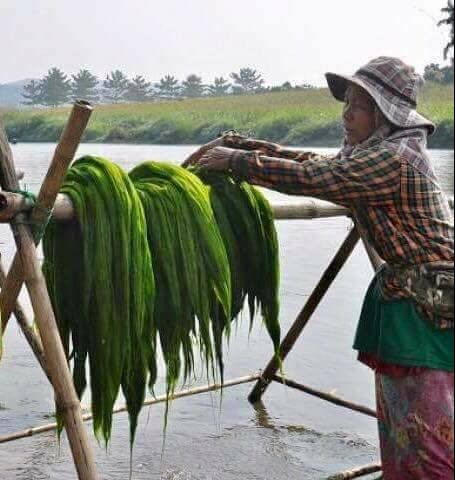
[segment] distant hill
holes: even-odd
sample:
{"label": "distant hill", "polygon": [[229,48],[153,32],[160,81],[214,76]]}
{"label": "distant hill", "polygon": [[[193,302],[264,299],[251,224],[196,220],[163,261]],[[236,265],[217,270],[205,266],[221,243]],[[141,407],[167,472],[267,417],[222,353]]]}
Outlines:
{"label": "distant hill", "polygon": [[0,84],[0,107],[4,106],[15,107],[20,106],[23,99],[21,95],[23,88],[30,80],[20,80],[22,81],[11,82],[13,83]]}

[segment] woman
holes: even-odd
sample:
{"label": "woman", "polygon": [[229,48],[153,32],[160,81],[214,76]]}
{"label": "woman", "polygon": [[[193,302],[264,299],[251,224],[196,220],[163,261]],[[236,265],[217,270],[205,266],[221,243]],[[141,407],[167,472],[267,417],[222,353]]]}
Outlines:
{"label": "woman", "polygon": [[190,162],[204,169],[231,173],[241,180],[289,194],[311,196],[349,206],[365,235],[386,263],[371,285],[365,300],[354,347],[359,353],[359,360],[376,371],[380,442],[385,480],[450,480],[454,474],[454,379],[453,276],[454,244],[453,218],[447,199],[439,186],[426,149],[427,137],[435,132],[435,126],[417,112],[417,96],[424,80],[411,68],[396,58],[380,57],[362,68],[352,77],[327,74],[329,88],[336,99],[345,102],[343,117],[346,145],[336,157],[330,158],[288,150],[276,145],[247,139],[231,134],[222,138],[222,146],[202,150],[191,157]]}

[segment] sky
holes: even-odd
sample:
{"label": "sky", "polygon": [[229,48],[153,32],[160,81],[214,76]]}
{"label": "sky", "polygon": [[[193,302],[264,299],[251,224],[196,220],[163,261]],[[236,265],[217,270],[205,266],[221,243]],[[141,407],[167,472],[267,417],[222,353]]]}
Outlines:
{"label": "sky", "polygon": [[380,55],[399,56],[421,71],[430,62],[443,62],[442,53],[449,34],[436,26],[447,0],[151,0],[0,0],[1,44],[0,83],[42,77],[50,67],[58,67],[70,74],[84,67],[103,78],[112,69],[121,69],[130,76],[143,75],[153,82],[168,73],[182,79],[192,73],[200,74],[207,83],[216,76],[227,76],[243,67],[253,67],[263,74],[268,85],[286,82],[324,85],[324,72],[352,73],[369,60]]}

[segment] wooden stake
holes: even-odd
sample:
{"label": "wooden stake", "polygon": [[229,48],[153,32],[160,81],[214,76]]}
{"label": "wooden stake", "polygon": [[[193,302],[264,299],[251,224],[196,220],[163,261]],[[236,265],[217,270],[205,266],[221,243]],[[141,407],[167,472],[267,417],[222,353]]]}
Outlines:
{"label": "wooden stake", "polygon": [[[357,229],[353,228],[346,239],[335,257],[324,274],[316,288],[313,292],[288,334],[281,345],[281,354],[283,362],[287,358],[309,321],[339,273],[354,250],[360,239]],[[254,404],[260,401],[273,380],[273,378],[279,369],[279,363],[275,356],[267,366],[261,378],[249,396],[249,401]]]}
{"label": "wooden stake", "polygon": [[[66,173],[75,155],[93,110],[90,104],[86,102],[77,102],[74,106],[65,129],[60,140],[49,168],[39,193],[36,205],[26,221],[39,227],[48,221],[49,214],[52,210]],[[20,257],[16,254],[11,268],[7,276],[4,288],[0,294],[0,303],[2,315],[2,330],[5,331],[10,317],[23,284],[23,275]],[[13,181],[14,186],[8,190],[17,190],[19,186],[17,181]],[[5,137],[6,146],[8,145]]]}
{"label": "wooden stake", "polygon": [[[23,280],[28,290],[43,344],[43,348],[48,369],[55,392],[57,401],[62,412],[79,480],[98,480],[94,458],[83,423],[80,405],[74,386],[55,318],[45,281],[37,255],[35,241],[29,226],[30,221],[25,214],[20,214],[13,221],[11,225],[18,252],[16,256],[16,265],[21,266],[22,275],[19,279],[19,287],[13,300],[11,310],[14,308]],[[2,187],[8,190],[17,190],[19,186],[14,167],[12,153],[3,126],[0,124],[0,159]],[[61,168],[53,162],[46,182],[50,187],[48,196],[43,186],[45,200],[51,198],[53,191],[58,192],[60,185],[53,176],[53,172],[62,180],[64,173]],[[2,292],[5,298],[12,298],[6,286]],[[62,159],[67,160],[65,154],[70,152],[66,150],[61,150]],[[52,205],[48,202],[44,204],[51,209]]]}

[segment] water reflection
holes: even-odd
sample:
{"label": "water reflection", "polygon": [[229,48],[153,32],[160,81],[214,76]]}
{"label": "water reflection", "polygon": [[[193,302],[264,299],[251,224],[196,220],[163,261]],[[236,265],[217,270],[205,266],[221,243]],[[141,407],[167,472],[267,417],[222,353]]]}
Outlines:
{"label": "water reflection", "polygon": [[260,401],[253,406],[256,414],[255,417],[255,422],[258,427],[273,430],[277,431],[277,429],[273,422],[272,418],[269,413],[264,403]]}

